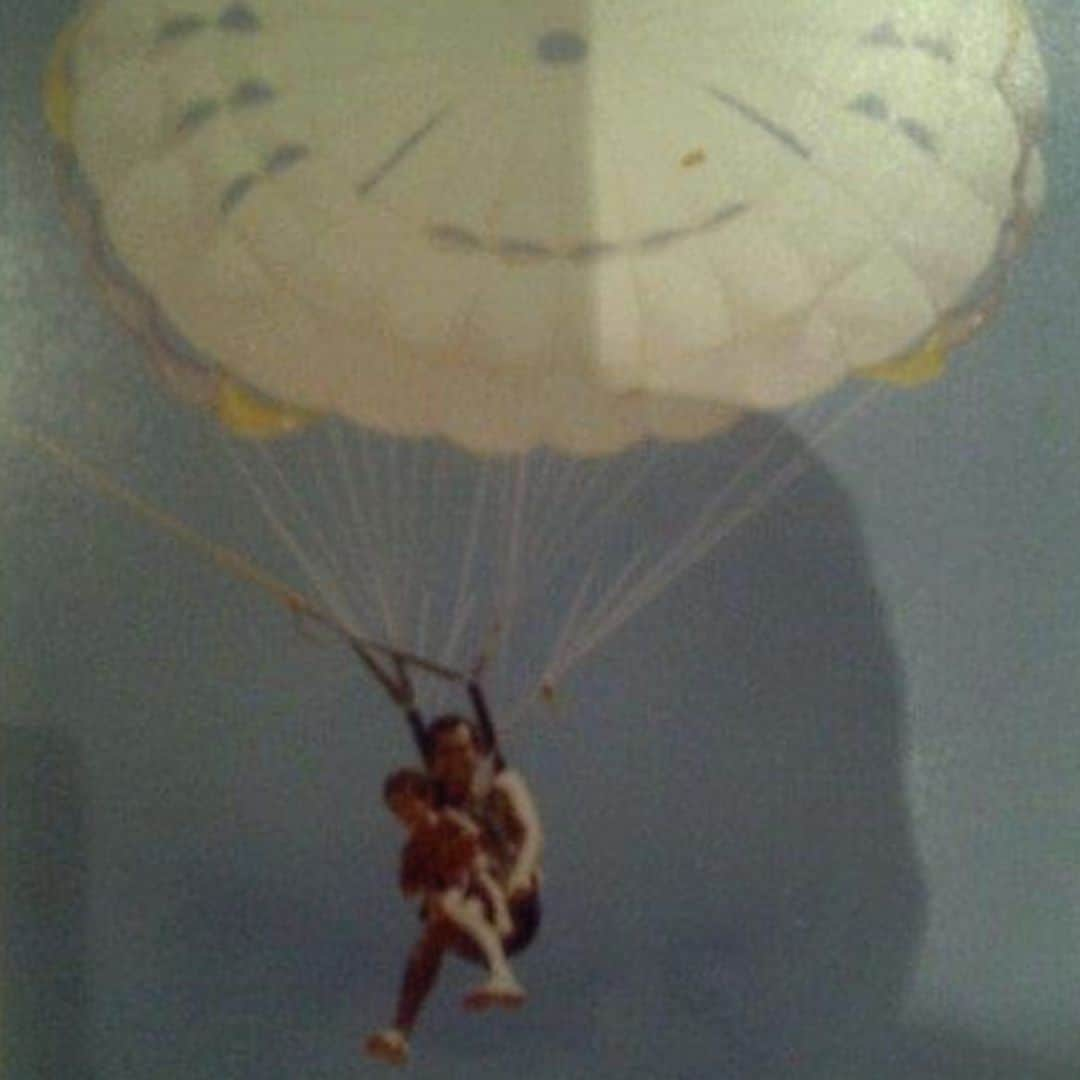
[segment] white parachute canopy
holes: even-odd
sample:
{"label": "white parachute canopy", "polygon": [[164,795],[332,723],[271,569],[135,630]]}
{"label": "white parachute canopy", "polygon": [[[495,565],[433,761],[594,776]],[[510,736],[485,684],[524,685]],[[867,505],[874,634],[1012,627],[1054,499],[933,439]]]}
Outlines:
{"label": "white parachute canopy", "polygon": [[285,406],[338,416],[386,436],[441,437],[472,453],[508,455],[542,448],[576,456],[607,455],[647,440],[692,440],[723,429],[742,411],[783,409],[835,386],[851,373],[899,361],[984,310],[1043,195],[1038,140],[1045,103],[1045,74],[1020,0],[656,0],[409,0],[95,0],[75,22],[64,57],[61,138],[92,229],[95,261],[114,292],[124,291],[160,359],[227,377]]}

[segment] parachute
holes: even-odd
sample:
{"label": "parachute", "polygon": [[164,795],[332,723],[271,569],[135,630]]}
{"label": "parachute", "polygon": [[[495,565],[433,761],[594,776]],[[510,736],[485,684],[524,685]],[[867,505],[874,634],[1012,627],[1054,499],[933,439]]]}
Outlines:
{"label": "parachute", "polygon": [[[1021,248],[1042,201],[1045,74],[1021,0],[775,0],[753,5],[713,0],[545,0],[541,2],[414,0],[93,0],[66,29],[47,75],[46,102],[68,204],[99,283],[174,391],[209,408],[228,431],[300,442],[327,427],[328,455],[342,463],[345,548],[364,548],[352,570],[319,541],[304,545],[268,496],[278,479],[253,481],[273,523],[349,626],[378,620],[395,643],[421,649],[436,635],[463,657],[480,649],[481,626],[505,631],[517,573],[546,547],[524,515],[529,501],[571,503],[552,517],[547,538],[589,533],[576,515],[588,497],[607,505],[634,494],[608,478],[607,463],[651,445],[712,440],[749,412],[788,410],[858,377],[911,386],[930,378],[996,307],[1008,265]],[[716,518],[700,518],[682,547],[647,566],[633,557],[599,600],[583,585],[573,604],[591,648],[634,607],[610,599],[635,582],[641,598],[665,583],[724,531]],[[406,552],[444,522],[460,540],[459,567],[441,614]],[[473,552],[492,533],[502,543],[502,593],[483,619],[467,597],[486,573]],[[366,580],[352,608],[332,593],[333,575]],[[274,467],[291,503],[316,485],[291,477],[292,463]],[[479,468],[487,483],[462,502],[460,477]],[[480,507],[502,485],[499,515],[485,523]],[[442,578],[449,560],[441,540],[434,557]],[[560,673],[585,649],[564,651]],[[570,478],[550,479],[562,461]]]}

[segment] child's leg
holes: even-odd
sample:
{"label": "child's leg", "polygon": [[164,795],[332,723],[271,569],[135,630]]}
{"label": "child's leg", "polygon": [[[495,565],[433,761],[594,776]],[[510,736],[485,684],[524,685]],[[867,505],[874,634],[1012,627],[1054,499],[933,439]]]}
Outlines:
{"label": "child's leg", "polygon": [[479,868],[474,871],[474,884],[488,902],[492,914],[491,921],[501,940],[505,939],[513,929],[513,920],[511,916],[505,892],[488,870]]}
{"label": "child's leg", "polygon": [[472,941],[482,954],[489,971],[493,974],[509,973],[508,964],[499,934],[486,916],[482,902],[477,898],[469,896],[461,887],[455,887],[438,894],[433,901],[446,918]]}
{"label": "child's leg", "polygon": [[454,943],[454,931],[448,921],[432,919],[425,924],[419,940],[409,955],[395,1013],[393,1026],[377,1031],[367,1039],[365,1047],[369,1055],[391,1065],[404,1065],[408,1058],[408,1041],[424,1001],[435,984],[447,950]]}
{"label": "child's leg", "polygon": [[461,888],[454,888],[439,894],[435,901],[445,917],[473,942],[483,955],[489,973],[487,981],[466,997],[466,1007],[480,1009],[496,1004],[512,1007],[521,1004],[525,995],[509,966],[499,933],[485,915],[482,902],[474,897],[469,897]]}
{"label": "child's leg", "polygon": [[443,957],[451,942],[442,923],[433,920],[426,925],[423,934],[410,954],[402,983],[393,1026],[374,1033],[366,1041],[366,1050],[369,1055],[386,1063],[400,1065],[407,1061],[409,1052],[408,1039],[424,1002],[437,980]]}

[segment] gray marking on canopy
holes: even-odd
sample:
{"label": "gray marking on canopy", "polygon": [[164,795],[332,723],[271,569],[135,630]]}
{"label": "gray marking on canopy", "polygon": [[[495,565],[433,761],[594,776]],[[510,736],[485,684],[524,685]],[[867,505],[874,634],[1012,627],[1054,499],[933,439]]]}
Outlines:
{"label": "gray marking on canopy", "polygon": [[258,173],[246,173],[236,178],[227,185],[220,199],[220,208],[222,213],[227,215],[233,212],[237,206],[252,189],[259,179]]}
{"label": "gray marking on canopy", "polygon": [[902,48],[906,45],[892,21],[887,20],[873,27],[862,39],[863,44],[877,47]]}
{"label": "gray marking on canopy", "polygon": [[239,2],[231,5],[221,13],[218,19],[218,25],[220,29],[231,32],[255,32],[262,29],[262,24],[257,14],[245,3]]}
{"label": "gray marking on canopy", "polygon": [[614,243],[602,241],[588,241],[575,246],[569,250],[566,257],[569,261],[577,263],[594,263],[602,259],[610,257],[620,253],[620,247]]}
{"label": "gray marking on canopy", "polygon": [[177,124],[177,134],[186,134],[198,129],[210,121],[218,112],[221,104],[214,98],[203,98],[192,101],[185,107]]}
{"label": "gray marking on canopy", "polygon": [[264,160],[264,170],[267,175],[274,176],[279,175],[306,158],[310,155],[310,148],[304,144],[294,143],[281,144]]}
{"label": "gray marking on canopy", "polygon": [[458,226],[447,224],[439,224],[428,229],[428,236],[439,246],[461,252],[475,253],[483,249],[482,239],[476,233]]}
{"label": "gray marking on canopy", "polygon": [[448,110],[444,110],[431,118],[419,129],[407,137],[390,154],[368,177],[357,184],[356,190],[360,197],[367,197],[386,177],[397,166],[426,139],[446,117]]}
{"label": "gray marking on canopy", "polygon": [[230,107],[243,108],[258,106],[269,103],[277,97],[277,92],[271,84],[261,79],[247,79],[237,84],[230,95],[229,100]]}
{"label": "gray marking on canopy", "polygon": [[587,40],[575,31],[563,29],[557,29],[542,35],[537,42],[537,54],[544,63],[555,65],[581,63],[588,54],[589,48]]}
{"label": "gray marking on canopy", "polygon": [[[217,116],[221,109],[221,102],[215,98],[205,97],[191,100],[184,108],[177,123],[177,134],[183,135],[192,133],[207,124]],[[227,100],[230,108],[242,109],[261,106],[274,100],[277,95],[272,86],[262,80],[246,80],[236,85]]]}
{"label": "gray marking on canopy", "polygon": [[912,47],[921,50],[933,58],[951,64],[955,63],[955,51],[951,42],[945,38],[934,38],[923,36],[913,39]]}
{"label": "gray marking on canopy", "polygon": [[260,180],[279,176],[309,156],[311,152],[308,146],[298,143],[283,143],[270,152],[263,161],[263,174],[248,172],[237,177],[228,184],[222,194],[219,204],[221,212],[226,215],[232,213],[240,203],[253,189]]}
{"label": "gray marking on canopy", "polygon": [[749,204],[741,202],[724,205],[712,214],[704,221],[699,231],[704,232],[713,230],[727,223],[735,217],[747,212],[750,208]]}
{"label": "gray marking on canopy", "polygon": [[555,257],[557,253],[550,247],[539,242],[517,238],[506,238],[499,241],[496,246],[496,254],[513,259],[549,259]]}
{"label": "gray marking on canopy", "polygon": [[658,230],[644,235],[638,242],[638,247],[645,251],[657,251],[669,246],[675,242],[699,231],[697,228],[670,228]]}
{"label": "gray marking on canopy", "polygon": [[445,250],[469,255],[486,254],[505,259],[535,263],[557,259],[578,264],[595,262],[605,258],[637,252],[653,252],[686,239],[713,231],[749,209],[749,204],[739,202],[720,207],[701,222],[683,227],[660,229],[628,239],[620,243],[605,241],[583,241],[567,247],[521,237],[485,237],[476,231],[448,223],[441,223],[427,229],[428,237],[435,245]]}
{"label": "gray marking on canopy", "polygon": [[164,44],[183,39],[206,29],[209,24],[204,17],[192,14],[173,16],[164,21],[159,28],[156,39],[158,44]]}
{"label": "gray marking on canopy", "polygon": [[934,156],[938,156],[939,150],[937,140],[932,132],[920,121],[910,118],[903,117],[898,119],[897,126],[914,144],[924,151]]}
{"label": "gray marking on canopy", "polygon": [[878,121],[888,120],[890,112],[888,104],[881,95],[873,92],[865,92],[853,99],[846,107],[848,111],[858,113]]}
{"label": "gray marking on canopy", "polygon": [[738,113],[782,144],[789,150],[806,159],[811,159],[812,155],[810,149],[797,138],[794,134],[773,121],[750,104],[726,92],[714,87],[707,87],[708,91],[712,96]]}

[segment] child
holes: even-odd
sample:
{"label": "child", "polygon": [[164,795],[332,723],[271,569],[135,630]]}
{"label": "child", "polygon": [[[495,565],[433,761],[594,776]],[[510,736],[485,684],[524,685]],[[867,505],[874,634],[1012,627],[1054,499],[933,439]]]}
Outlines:
{"label": "child", "polygon": [[[387,805],[410,832],[401,859],[400,886],[405,896],[421,895],[426,921],[442,919],[465,938],[465,943],[483,958],[489,972],[486,981],[465,997],[465,1007],[476,1010],[495,1005],[518,1007],[526,997],[508,964],[502,941],[514,928],[504,891],[494,877],[492,860],[484,848],[480,827],[465,814],[452,808],[436,809],[433,782],[418,770],[403,769],[389,776],[383,792]],[[366,1046],[370,1055],[392,1063],[402,1063],[408,1054],[405,1032],[396,1027],[371,1035]]]}

